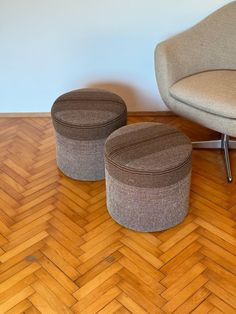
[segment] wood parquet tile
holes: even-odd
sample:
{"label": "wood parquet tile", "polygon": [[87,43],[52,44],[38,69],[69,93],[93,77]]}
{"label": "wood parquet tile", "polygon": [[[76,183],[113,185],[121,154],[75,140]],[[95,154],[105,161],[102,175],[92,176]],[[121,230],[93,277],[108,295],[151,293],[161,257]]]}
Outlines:
{"label": "wood parquet tile", "polygon": [[[113,221],[107,213],[104,182],[79,182],[65,177],[57,168],[55,160],[55,146],[52,126],[50,118],[0,118],[0,314],[7,313],[46,313],[98,313],[102,314],[119,313],[195,313],[236,313],[236,152],[230,152],[235,181],[230,185],[226,182],[223,158],[221,151],[207,151],[197,150],[193,152],[193,171],[189,213],[183,223],[169,230],[153,233],[139,233],[125,229]],[[175,116],[129,116],[129,123],[144,121],[152,121],[168,123],[179,128],[194,140],[217,138],[218,134]]]}

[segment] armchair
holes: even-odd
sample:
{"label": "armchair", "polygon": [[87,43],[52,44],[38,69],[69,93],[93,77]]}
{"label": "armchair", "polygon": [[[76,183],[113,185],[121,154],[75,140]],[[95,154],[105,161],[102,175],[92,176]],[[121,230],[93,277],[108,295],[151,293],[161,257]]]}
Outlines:
{"label": "armchair", "polygon": [[205,19],[193,27],[157,45],[155,52],[155,68],[157,81],[161,96],[166,105],[174,112],[179,115],[189,119],[213,130],[220,132],[223,136],[219,140],[203,142],[193,142],[193,147],[198,148],[216,148],[223,149],[226,166],[228,182],[232,182],[232,175],[228,150],[230,148],[236,148],[236,141],[231,139],[230,136],[236,137],[236,1],[233,1],[210,15]]}

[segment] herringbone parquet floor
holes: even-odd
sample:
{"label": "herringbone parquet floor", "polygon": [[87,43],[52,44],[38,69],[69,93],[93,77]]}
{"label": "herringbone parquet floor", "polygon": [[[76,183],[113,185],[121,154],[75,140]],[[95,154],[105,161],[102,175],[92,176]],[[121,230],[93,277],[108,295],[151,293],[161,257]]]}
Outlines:
{"label": "herringbone parquet floor", "polygon": [[[194,151],[190,211],[184,222],[178,226],[164,232],[150,234],[136,233],[121,227],[110,218],[106,210],[104,182],[77,182],[63,176],[56,166],[52,125],[49,118],[1,118],[0,124],[0,313],[89,313],[137,313],[236,313],[236,182],[230,185],[226,183],[223,159],[219,151]],[[180,128],[193,139],[214,138],[216,134],[187,121],[174,117],[130,117],[130,122],[147,121],[157,121],[169,123]],[[232,152],[231,156],[234,176],[236,180],[236,153]]]}

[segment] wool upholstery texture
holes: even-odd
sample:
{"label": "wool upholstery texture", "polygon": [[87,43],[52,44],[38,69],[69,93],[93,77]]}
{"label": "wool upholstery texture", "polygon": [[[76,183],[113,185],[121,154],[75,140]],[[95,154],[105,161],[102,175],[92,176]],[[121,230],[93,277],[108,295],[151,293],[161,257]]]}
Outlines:
{"label": "wool upholstery texture", "polygon": [[176,83],[170,88],[170,92],[171,96],[178,100],[183,102],[200,110],[205,111],[212,114],[222,116],[229,119],[236,119],[236,71],[228,70],[218,70],[214,71],[208,71],[196,74],[180,80]]}
{"label": "wool upholstery texture", "polygon": [[[174,112],[191,120],[221,133],[236,136],[236,121],[235,108],[232,104],[235,99],[236,44],[236,1],[233,1],[210,15],[202,21],[193,27],[157,45],[155,52],[155,67],[158,86],[162,97],[166,105]],[[223,97],[224,91],[227,95]],[[199,92],[202,87],[202,94]]]}
{"label": "wool upholstery texture", "polygon": [[110,214],[117,222],[126,227],[137,231],[148,232],[160,231],[171,227],[181,222],[188,212],[188,208],[191,174],[191,162],[192,146],[189,138],[178,130],[170,126],[157,123],[148,122],[146,123],[137,123],[120,128],[111,134],[106,141],[105,148],[106,185],[107,201],[107,207]]}
{"label": "wool upholstery texture", "polygon": [[51,111],[52,119],[55,131],[56,145],[56,154],[57,164],[60,170],[66,175],[74,179],[88,181],[94,181],[104,179],[105,174],[104,169],[104,144],[106,139],[113,131],[127,123],[127,111],[125,103],[120,96],[105,90],[95,89],[79,89],[65,94],[59,97],[54,103]]}

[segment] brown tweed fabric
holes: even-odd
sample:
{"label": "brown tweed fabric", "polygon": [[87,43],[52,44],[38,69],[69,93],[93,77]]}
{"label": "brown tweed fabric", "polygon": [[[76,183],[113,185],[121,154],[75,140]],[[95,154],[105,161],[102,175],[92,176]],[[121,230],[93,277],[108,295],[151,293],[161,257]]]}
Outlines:
{"label": "brown tweed fabric", "polygon": [[125,103],[118,95],[104,90],[92,89],[79,89],[60,96],[55,102],[52,107],[51,113],[56,136],[57,159],[57,163],[62,172],[68,176],[75,179],[92,181],[104,179],[104,160],[103,153],[105,140],[113,131],[120,127],[125,125],[127,121],[127,111]]}
{"label": "brown tweed fabric", "polygon": [[134,186],[151,187],[158,187],[170,185],[176,183],[188,174],[191,168],[191,154],[192,146],[189,138],[176,129],[167,125],[154,123],[139,123],[124,127],[116,131],[108,138],[105,146],[106,168],[111,175],[120,181]]}
{"label": "brown tweed fabric", "polygon": [[126,124],[127,118],[127,111],[125,103],[118,95],[107,91],[95,89],[80,89],[68,93],[59,97],[54,103],[52,107],[51,113],[55,130],[63,136],[69,138],[80,140],[93,140],[107,137],[112,131]]}
{"label": "brown tweed fabric", "polygon": [[149,232],[163,230],[175,225],[182,221],[188,212],[188,206],[190,186],[191,170],[191,158],[192,146],[190,140],[186,136],[176,129],[166,125],[154,123],[138,123],[127,126],[121,128],[112,133],[108,138],[105,145],[105,161],[107,196],[107,208],[112,217],[119,223],[129,228],[139,231]]}

